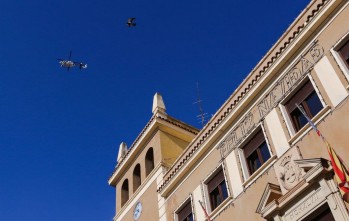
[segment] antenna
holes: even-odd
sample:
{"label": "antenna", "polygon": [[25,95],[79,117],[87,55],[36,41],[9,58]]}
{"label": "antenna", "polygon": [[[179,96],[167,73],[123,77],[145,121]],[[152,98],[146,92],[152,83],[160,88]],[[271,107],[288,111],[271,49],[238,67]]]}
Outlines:
{"label": "antenna", "polygon": [[197,102],[199,109],[199,115],[197,115],[197,117],[201,122],[202,126],[204,126],[206,120],[205,118],[207,117],[207,113],[204,112],[202,106],[202,100],[200,98],[199,84],[200,83],[196,82],[197,90],[197,101],[193,103],[196,104]]}

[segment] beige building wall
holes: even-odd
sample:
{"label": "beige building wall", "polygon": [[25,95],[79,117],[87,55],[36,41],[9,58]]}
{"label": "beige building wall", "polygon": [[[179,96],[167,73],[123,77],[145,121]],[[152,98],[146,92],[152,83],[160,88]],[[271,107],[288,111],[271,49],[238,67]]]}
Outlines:
{"label": "beige building wall", "polygon": [[[161,189],[166,199],[169,211],[173,211],[167,218],[171,218],[179,204],[185,200],[192,193],[200,198],[200,190],[205,188],[205,181],[216,168],[223,167],[225,172],[230,195],[215,211],[208,211],[213,220],[227,220],[244,217],[243,220],[266,220],[256,211],[266,187],[270,183],[281,186],[280,194],[288,192],[291,184],[282,184],[280,176],[282,166],[287,159],[296,160],[318,158],[329,159],[326,147],[321,139],[311,129],[309,125],[296,132],[290,129],[292,125],[286,119],[284,104],[293,93],[288,93],[285,98],[278,101],[279,105],[270,108],[265,116],[261,120],[262,124],[256,124],[263,129],[272,156],[270,161],[263,167],[251,176],[245,174],[247,169],[244,165],[242,151],[238,149],[227,154],[224,158],[224,165],[217,146],[222,142],[228,142],[224,138],[229,136],[230,131],[234,131],[242,121],[247,124],[247,115],[238,114],[225,129],[211,134],[213,141],[206,147],[204,142],[200,148],[206,149],[201,157],[196,157],[194,153],[191,158],[197,162],[192,163],[190,157],[183,168],[183,172],[177,172],[178,175],[170,176],[171,168],[166,176],[174,180]],[[348,83],[345,75],[334,61],[331,50],[338,40],[349,31],[349,23],[343,27],[344,20],[349,20],[349,12],[345,1],[329,1],[324,8],[322,17],[313,18],[318,23],[316,28],[310,29],[312,33],[308,32],[304,34],[303,44],[295,45],[291,57],[295,61],[289,61],[283,65],[273,67],[264,78],[266,82],[258,82],[260,88],[250,93],[253,98],[245,98],[240,106],[246,112],[250,112],[255,116],[254,106],[267,96],[283,76],[300,62],[304,62],[301,67],[311,66],[308,72],[302,74],[304,79],[293,85],[294,90],[300,87],[305,80],[309,79],[318,95],[324,107],[314,119],[319,128],[326,137],[337,150],[344,159],[349,159],[343,148],[349,139],[345,134],[349,131],[349,124],[348,105],[346,101],[348,97]],[[323,53],[319,60],[305,64],[306,61],[300,61],[311,47],[315,40]],[[307,12],[311,14],[312,7],[316,8],[320,1],[313,1]],[[208,202],[208,196],[203,193],[204,201]],[[304,175],[308,171],[301,169],[300,174]],[[201,212],[198,220],[204,220]],[[228,144],[224,144],[224,149],[229,149]],[[236,156],[236,152],[240,154],[238,159]],[[269,73],[274,77],[267,77]],[[333,30],[344,29],[337,32]],[[329,14],[334,18],[328,18]],[[240,147],[245,141],[241,141]],[[302,179],[300,175],[296,179]]]}
{"label": "beige building wall", "polygon": [[[142,190],[138,193],[136,193],[136,196],[131,198],[129,202],[125,204],[125,205],[121,211],[120,209],[118,214],[117,215],[117,219],[115,220],[133,220],[134,211],[136,206],[137,202],[141,202],[142,204],[142,213],[139,219],[140,221],[144,221],[151,220],[155,218],[159,217],[159,211],[157,205],[158,202],[156,197],[154,197],[154,191],[156,191],[156,180],[157,179],[152,179],[147,185],[143,187],[143,192]],[[160,173],[156,173],[154,174],[154,178]]]}
{"label": "beige building wall", "polygon": [[[138,220],[155,220],[168,221],[177,219],[177,214],[186,203],[190,202],[194,221],[205,221],[205,213],[198,201],[201,201],[210,218],[215,221],[238,220],[304,220],[326,210],[337,220],[349,220],[348,204],[341,199],[325,144],[308,123],[297,131],[289,116],[288,105],[301,88],[312,86],[323,108],[311,118],[313,122],[340,156],[348,163],[349,153],[347,147],[349,140],[349,91],[349,70],[336,51],[349,37],[349,2],[345,0],[313,0],[281,37],[201,131],[198,132],[186,124],[187,131],[168,123],[174,119],[165,117],[164,112],[159,113],[161,121],[156,128],[150,121],[149,127],[142,136],[147,141],[138,146],[137,153],[132,155],[121,165],[129,165],[125,169],[115,172],[109,182],[116,186],[117,193],[121,190],[122,181],[127,178],[132,184],[132,170],[139,163],[142,168],[142,179],[146,182],[136,191],[123,208],[117,195],[117,211],[123,212],[123,218],[118,220],[133,220],[133,210],[136,202],[143,202],[145,211]],[[270,157],[251,174],[245,150],[258,134],[262,134]],[[215,209],[211,208],[208,184],[215,176],[219,170],[223,171],[228,196]],[[156,170],[146,179],[143,163],[146,152],[149,147],[154,148],[154,158]],[[258,152],[260,158],[262,153]]]}

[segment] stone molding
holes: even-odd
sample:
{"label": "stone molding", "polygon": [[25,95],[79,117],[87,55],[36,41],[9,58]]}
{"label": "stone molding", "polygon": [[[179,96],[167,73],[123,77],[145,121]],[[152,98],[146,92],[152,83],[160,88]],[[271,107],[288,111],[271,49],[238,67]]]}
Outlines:
{"label": "stone molding", "polygon": [[[286,193],[282,195],[281,189],[279,185],[268,183],[261,198],[258,206],[256,210],[263,218],[267,219],[291,221],[296,220],[301,220],[310,215],[313,211],[327,203],[334,217],[338,220],[349,220],[349,216],[336,184],[333,179],[333,169],[329,161],[321,158],[314,158],[312,159],[305,159],[293,160],[297,165],[304,170],[305,173],[300,181],[291,189]],[[271,193],[275,193],[273,198]]]}

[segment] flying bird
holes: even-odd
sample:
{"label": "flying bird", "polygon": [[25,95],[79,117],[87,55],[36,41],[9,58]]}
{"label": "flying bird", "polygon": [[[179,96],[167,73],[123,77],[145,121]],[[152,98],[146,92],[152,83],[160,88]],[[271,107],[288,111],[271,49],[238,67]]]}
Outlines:
{"label": "flying bird", "polygon": [[127,26],[130,27],[136,26],[135,19],[137,18],[129,18],[126,23]]}

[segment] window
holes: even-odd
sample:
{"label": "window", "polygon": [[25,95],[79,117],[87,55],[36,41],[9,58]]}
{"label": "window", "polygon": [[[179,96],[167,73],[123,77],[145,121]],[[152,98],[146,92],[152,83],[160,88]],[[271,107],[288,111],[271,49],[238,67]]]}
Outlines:
{"label": "window", "polygon": [[348,68],[349,68],[349,41],[348,39],[340,49],[339,47],[338,53],[345,63]]}
{"label": "window", "polygon": [[124,206],[127,201],[128,201],[129,197],[129,186],[128,179],[127,179],[123,182],[121,190],[121,207]]}
{"label": "window", "polygon": [[335,221],[335,220],[331,211],[327,203],[317,209],[310,215],[303,220],[305,221]]}
{"label": "window", "polygon": [[297,107],[296,104],[302,106],[309,118],[313,118],[323,107],[321,102],[310,81],[308,80],[290,99],[289,101],[285,103],[285,106],[295,130],[295,132],[299,131],[301,128],[307,124],[307,120],[306,119]]}
{"label": "window", "polygon": [[134,169],[133,174],[133,191],[134,193],[141,184],[141,173],[140,164],[137,164]]}
{"label": "window", "polygon": [[212,211],[220,205],[228,196],[227,188],[223,172],[223,170],[222,170],[214,176],[207,184],[207,188],[208,190],[211,208]]}
{"label": "window", "polygon": [[194,219],[193,220],[193,215],[192,211],[191,202],[189,201],[185,206],[180,209],[179,212],[175,213],[177,214],[177,220],[180,221],[193,221]]}
{"label": "window", "polygon": [[154,159],[153,148],[149,148],[149,149],[146,154],[145,161],[146,176],[148,176],[150,173],[154,168]]}
{"label": "window", "polygon": [[249,142],[242,147],[243,149],[247,165],[248,165],[249,175],[251,175],[259,168],[271,157],[270,154],[268,147],[263,134],[262,130],[259,130],[259,132],[253,136]]}
{"label": "window", "polygon": [[333,47],[331,50],[331,53],[336,61],[338,65],[347,79],[349,79],[349,32],[347,32],[347,34],[340,39]]}

